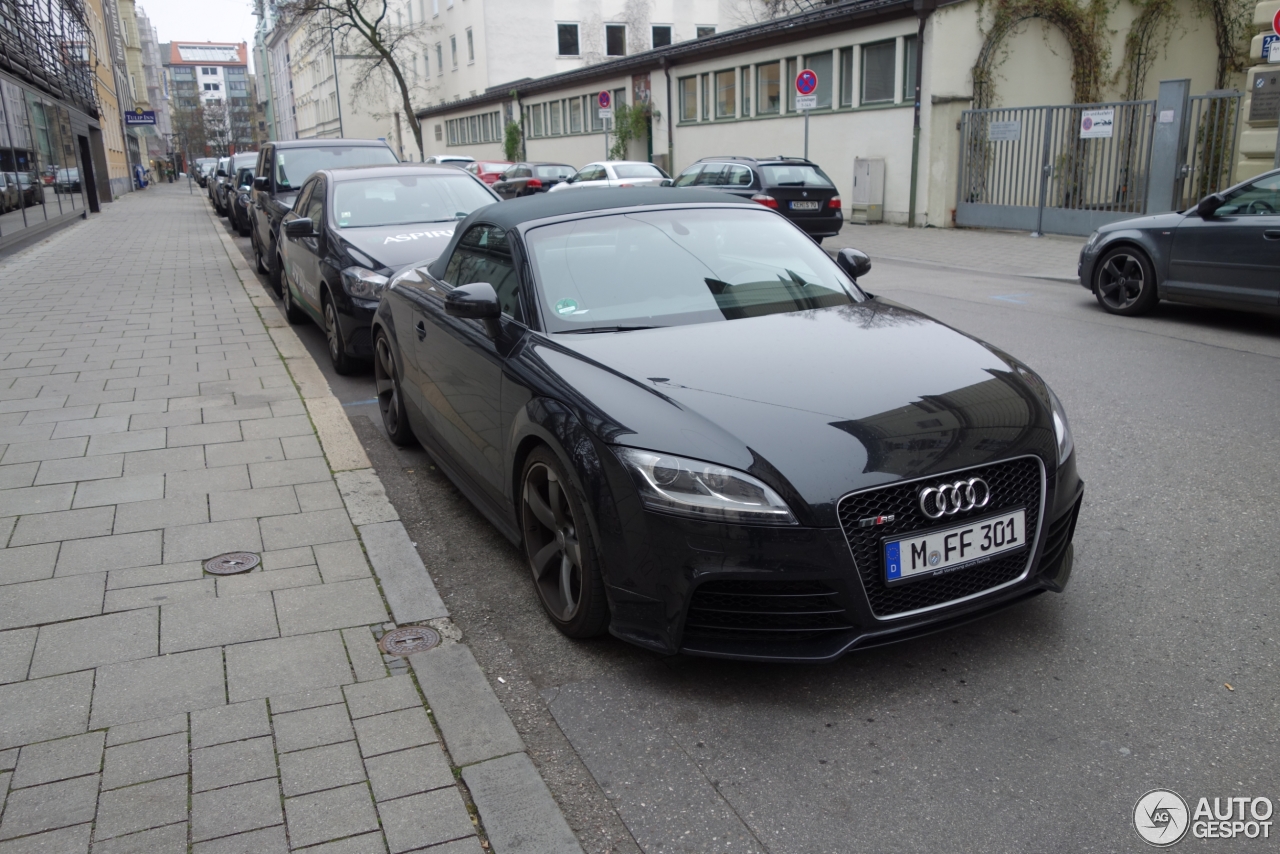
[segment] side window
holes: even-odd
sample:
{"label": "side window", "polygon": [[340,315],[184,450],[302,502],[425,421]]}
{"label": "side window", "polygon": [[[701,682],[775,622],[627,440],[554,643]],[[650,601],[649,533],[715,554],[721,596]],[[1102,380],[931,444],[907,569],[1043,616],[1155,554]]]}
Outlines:
{"label": "side window", "polygon": [[693,185],[696,181],[702,169],[704,168],[702,164],[696,164],[678,176],[674,183],[674,187],[684,187]]}
{"label": "side window", "polygon": [[1254,182],[1228,198],[1226,205],[1219,209],[1219,214],[1240,216],[1261,215],[1274,215],[1280,213],[1280,176],[1271,176]]}
{"label": "side window", "polygon": [[310,195],[305,205],[302,209],[302,215],[311,219],[316,230],[320,228],[324,219],[325,183],[323,179],[317,179],[311,182],[311,190]]}
{"label": "side window", "polygon": [[753,176],[751,170],[747,167],[740,165],[731,165],[728,170],[726,184],[730,186],[743,187],[751,186],[753,182]]}
{"label": "side window", "polygon": [[712,163],[705,166],[695,182],[695,186],[720,186],[726,183],[726,176],[728,167],[724,164],[718,164]]}
{"label": "side window", "polygon": [[459,242],[445,270],[444,280],[455,287],[476,282],[486,282],[492,285],[498,296],[503,313],[520,322],[524,321],[519,300],[519,285],[505,231],[495,226],[477,224],[467,231]]}
{"label": "side window", "polygon": [[302,211],[305,211],[310,199],[312,185],[313,187],[315,182],[310,182],[303,187],[295,201],[293,210],[300,215],[304,215]]}

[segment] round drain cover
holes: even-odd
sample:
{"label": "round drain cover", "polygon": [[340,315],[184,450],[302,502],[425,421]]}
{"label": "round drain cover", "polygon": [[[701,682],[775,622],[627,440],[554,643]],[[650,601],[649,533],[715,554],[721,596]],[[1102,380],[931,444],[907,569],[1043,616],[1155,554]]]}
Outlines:
{"label": "round drain cover", "polygon": [[261,559],[257,554],[246,552],[233,552],[220,555],[205,561],[203,565],[205,572],[216,575],[231,575],[247,572],[255,568],[261,563]]}
{"label": "round drain cover", "polygon": [[418,626],[411,626],[396,629],[388,632],[382,636],[378,643],[381,650],[385,653],[398,656],[407,656],[434,648],[440,643],[440,635],[433,628]]}

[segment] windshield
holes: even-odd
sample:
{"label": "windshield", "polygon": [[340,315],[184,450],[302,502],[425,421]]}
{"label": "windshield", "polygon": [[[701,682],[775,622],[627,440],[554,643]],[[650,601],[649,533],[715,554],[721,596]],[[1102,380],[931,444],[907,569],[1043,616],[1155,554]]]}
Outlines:
{"label": "windshield", "polygon": [[478,208],[494,203],[494,197],[469,176],[459,175],[426,175],[367,179],[337,182],[334,187],[334,220],[340,228],[349,228],[452,221],[463,218]]}
{"label": "windshield", "polygon": [[242,167],[238,172],[235,180],[237,187],[242,187],[252,185],[254,176],[254,168],[250,167]]}
{"label": "windshield", "polygon": [[655,166],[651,164],[615,164],[613,169],[618,178],[665,178],[664,174]]}
{"label": "windshield", "polygon": [[487,173],[502,173],[513,164],[507,163],[488,162],[480,165],[480,171]]}
{"label": "windshield", "polygon": [[666,326],[729,320],[854,303],[863,299],[857,288],[818,246],[787,222],[767,210],[685,209],[616,214],[548,225],[530,230],[527,239],[550,332],[569,332],[628,327]]}
{"label": "windshield", "polygon": [[257,156],[257,152],[239,154],[234,157],[231,162],[233,170],[238,170],[245,167],[252,167],[256,166]]}
{"label": "windshield", "polygon": [[371,165],[395,164],[399,162],[394,153],[386,146],[333,146],[277,150],[275,155],[276,185],[277,190],[298,189],[307,178],[318,169]]}
{"label": "windshield", "polygon": [[562,180],[573,175],[575,171],[572,167],[566,166],[539,166],[534,168],[534,176],[540,179]]}
{"label": "windshield", "polygon": [[765,165],[761,167],[766,185],[773,186],[802,186],[833,187],[832,183],[822,171],[814,166],[806,164],[789,164],[787,165]]}

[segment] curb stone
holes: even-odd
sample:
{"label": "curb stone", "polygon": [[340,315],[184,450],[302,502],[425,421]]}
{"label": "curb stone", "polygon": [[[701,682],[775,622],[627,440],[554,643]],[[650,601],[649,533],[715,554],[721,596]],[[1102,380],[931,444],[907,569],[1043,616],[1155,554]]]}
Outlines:
{"label": "curb stone", "polygon": [[[463,782],[475,780],[479,794],[472,795],[486,831],[491,823],[498,831],[488,837],[496,854],[583,854],[559,807],[525,751],[525,745],[465,642],[457,641],[408,657],[453,761],[463,769]],[[206,210],[238,277],[301,394],[342,497],[396,623],[422,622],[443,623],[450,616],[346,415],[318,367],[217,218]]]}

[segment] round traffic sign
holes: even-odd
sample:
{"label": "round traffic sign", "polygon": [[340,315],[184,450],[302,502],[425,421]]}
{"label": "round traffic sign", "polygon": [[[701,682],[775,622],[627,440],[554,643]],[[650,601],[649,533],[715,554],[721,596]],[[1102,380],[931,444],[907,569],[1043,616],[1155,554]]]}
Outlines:
{"label": "round traffic sign", "polygon": [[1280,9],[1277,9],[1272,21],[1273,32],[1280,34]]}
{"label": "round traffic sign", "polygon": [[611,94],[607,91],[600,91],[597,99],[600,108],[605,109],[610,108],[611,102]]}
{"label": "round traffic sign", "polygon": [[813,94],[817,87],[818,83],[818,79],[816,73],[808,68],[800,71],[795,80],[795,87],[798,94],[803,95],[808,95]]}

